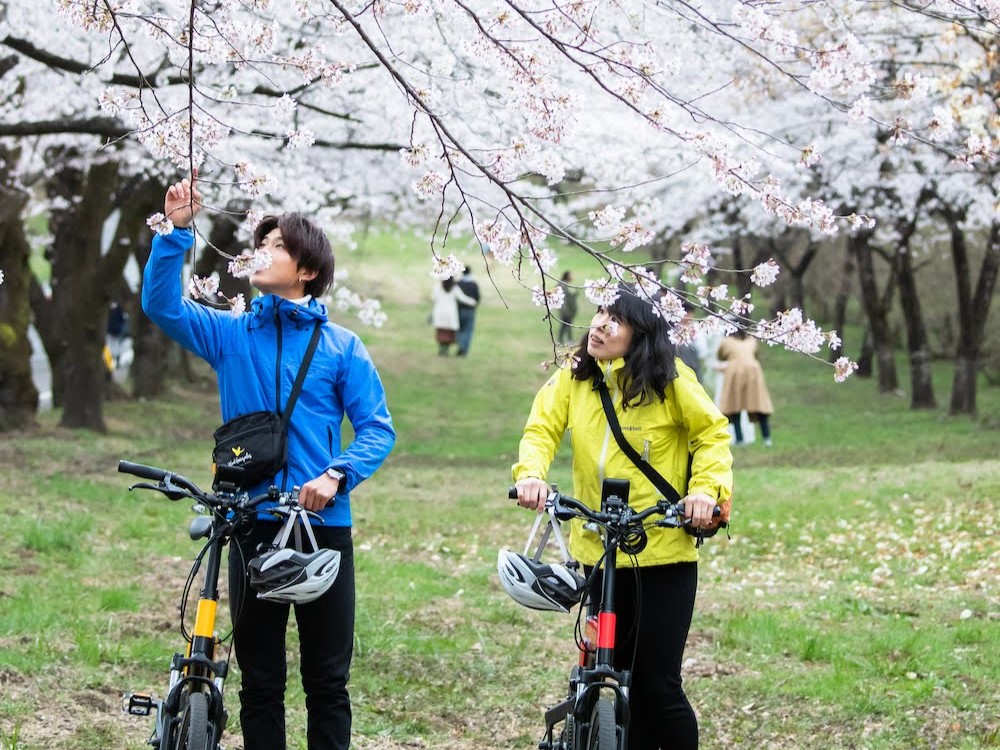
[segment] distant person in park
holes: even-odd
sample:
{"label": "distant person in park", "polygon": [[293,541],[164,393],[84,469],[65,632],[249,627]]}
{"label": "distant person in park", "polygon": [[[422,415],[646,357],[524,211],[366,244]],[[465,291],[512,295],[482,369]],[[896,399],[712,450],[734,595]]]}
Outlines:
{"label": "distant person in park", "polygon": [[[631,509],[642,512],[663,496],[609,435],[609,424],[596,383],[606,382],[623,434],[647,454],[647,460],[683,498],[686,515],[694,528],[706,529],[717,525],[713,506],[731,499],[733,482],[728,423],[688,368],[677,368],[668,323],[653,313],[650,303],[624,291],[613,304],[598,309],[577,352],[577,366],[560,368],[536,394],[519,447],[519,457],[512,470],[520,505],[541,512],[550,489],[547,482],[550,466],[568,430],[571,438],[574,496],[592,508],[600,509],[602,478],[629,479]],[[696,598],[698,552],[694,536],[679,528],[650,528],[647,547],[636,556],[618,555],[618,565],[629,572],[617,579],[618,627],[615,644],[616,669],[633,669],[628,750],[697,750],[698,722],[682,688],[681,665]],[[603,550],[599,534],[583,525],[570,524],[569,553],[589,571],[601,560]]]}
{"label": "distant person in park", "polygon": [[111,370],[121,366],[122,356],[126,349],[128,340],[130,336],[129,325],[129,315],[117,301],[113,301],[110,306],[106,330],[106,341],[112,362]]}
{"label": "distant person in park", "polygon": [[448,278],[433,286],[432,301],[431,323],[435,330],[435,339],[438,344],[438,352],[441,357],[449,354],[451,345],[456,343],[460,324],[459,311],[460,302],[475,308],[477,301],[466,295],[457,284],[455,278]]}
{"label": "distant person in park", "polygon": [[[321,335],[287,430],[287,463],[277,476],[249,489],[255,496],[272,484],[285,492],[300,486],[299,503],[322,519],[311,522],[319,548],[340,551],[340,568],[330,589],[307,604],[260,600],[248,585],[247,562],[271,545],[281,525],[269,514],[262,514],[249,528],[237,533],[230,547],[229,567],[235,655],[242,674],[240,718],[246,750],[276,750],[285,748],[286,633],[290,609],[294,605],[300,644],[300,669],[308,716],[307,741],[308,750],[345,750],[350,746],[351,707],[347,684],[354,640],[355,594],[350,491],[377,470],[393,447],[395,434],[380,377],[359,336],[329,321],[326,307],[318,301],[333,280],[334,258],[329,241],[319,227],[297,212],[264,217],[254,231],[254,245],[271,252],[271,266],[254,272],[249,280],[261,293],[241,316],[199,304],[183,297],[182,272],[185,256],[196,240],[190,226],[202,203],[194,180],[184,179],[167,189],[163,213],[175,224],[171,234],[155,236],[143,278],[142,305],[149,317],[173,339],[208,362],[217,373],[223,421],[257,411],[279,411],[285,404],[317,324]],[[342,448],[341,427],[345,414],[353,427],[354,439]]]}
{"label": "distant person in park", "polygon": [[562,306],[556,314],[560,321],[560,325],[557,334],[557,343],[562,344],[572,343],[577,337],[572,324],[577,314],[578,308],[578,290],[572,286],[572,272],[568,270],[563,273],[558,286],[563,289],[564,301]]}
{"label": "distant person in park", "polygon": [[469,299],[475,300],[475,304],[470,305],[458,299],[459,327],[457,334],[457,356],[467,356],[473,335],[477,308],[480,301],[480,291],[477,283],[473,278],[469,267],[465,265],[462,275],[456,284]]}
{"label": "distant person in park", "polygon": [[745,441],[741,421],[741,412],[746,411],[751,421],[758,423],[765,446],[772,446],[769,418],[773,411],[773,405],[765,380],[763,370],[757,358],[757,341],[744,331],[740,330],[721,341],[717,355],[723,374],[722,388],[718,400],[720,410],[729,418],[735,433],[735,443],[740,446]]}

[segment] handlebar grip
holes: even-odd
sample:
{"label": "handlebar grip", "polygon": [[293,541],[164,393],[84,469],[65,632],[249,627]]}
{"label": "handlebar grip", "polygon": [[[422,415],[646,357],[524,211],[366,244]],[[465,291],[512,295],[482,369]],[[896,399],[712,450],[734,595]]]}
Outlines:
{"label": "handlebar grip", "polygon": [[159,482],[163,481],[165,477],[170,473],[165,470],[124,460],[120,460],[118,466],[118,471],[122,473],[128,473],[143,478]]}
{"label": "handlebar grip", "polygon": [[[713,511],[713,517],[720,516],[722,511],[721,506],[715,504]],[[682,514],[685,510],[683,501],[676,504],[678,509]]]}
{"label": "handlebar grip", "polygon": [[508,490],[508,498],[514,500],[518,499],[517,487],[510,487]]}

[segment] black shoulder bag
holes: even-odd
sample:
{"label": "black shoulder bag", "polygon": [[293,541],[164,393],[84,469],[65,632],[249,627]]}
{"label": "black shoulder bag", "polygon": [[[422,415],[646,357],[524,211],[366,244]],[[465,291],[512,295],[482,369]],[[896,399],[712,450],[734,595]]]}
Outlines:
{"label": "black shoulder bag", "polygon": [[[319,340],[322,322],[317,321],[284,411],[261,411],[249,413],[229,420],[214,432],[213,469],[215,473],[214,489],[219,491],[221,481],[230,482],[243,490],[277,475],[287,464],[287,427]],[[279,322],[277,329],[277,355],[275,367],[276,406],[280,406],[281,327]]]}
{"label": "black shoulder bag", "polygon": [[[602,380],[596,384],[609,425],[618,445],[623,452],[651,482],[663,496],[667,500],[672,503],[677,503],[682,499],[677,490],[630,445],[624,437],[606,383]],[[711,529],[694,529],[688,523],[683,526],[684,530],[689,534],[697,538],[697,546],[701,545],[704,539],[714,536],[720,528],[728,526],[727,521],[722,521]]]}

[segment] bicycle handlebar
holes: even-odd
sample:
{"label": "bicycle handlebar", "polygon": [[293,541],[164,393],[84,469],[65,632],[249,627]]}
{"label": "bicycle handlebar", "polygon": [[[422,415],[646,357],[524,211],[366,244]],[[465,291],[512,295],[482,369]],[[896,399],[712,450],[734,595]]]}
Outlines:
{"label": "bicycle handlebar", "polygon": [[125,460],[120,460],[118,466],[118,471],[122,473],[127,473],[144,478],[156,481],[161,481],[166,477],[169,472],[158,468],[132,462]]}
{"label": "bicycle handlebar", "polygon": [[[678,527],[685,523],[683,502],[672,503],[668,500],[662,499],[654,505],[641,511],[628,513],[596,511],[578,500],[553,489],[549,494],[546,501],[546,508],[552,508],[555,515],[562,522],[578,516],[603,525],[611,524],[626,527],[638,526],[649,517],[655,514],[664,515],[663,519],[656,522],[656,525]],[[508,491],[508,499],[518,499],[517,487],[510,487]],[[716,504],[712,516],[720,516],[721,508]]]}
{"label": "bicycle handlebar", "polygon": [[280,506],[294,506],[298,504],[297,493],[279,492],[276,487],[269,488],[267,492],[251,498],[244,492],[231,495],[224,493],[207,493],[190,480],[167,470],[120,459],[118,466],[119,472],[158,482],[157,486],[141,484],[132,487],[156,490],[175,500],[188,497],[215,509],[222,508],[248,512],[269,499]]}

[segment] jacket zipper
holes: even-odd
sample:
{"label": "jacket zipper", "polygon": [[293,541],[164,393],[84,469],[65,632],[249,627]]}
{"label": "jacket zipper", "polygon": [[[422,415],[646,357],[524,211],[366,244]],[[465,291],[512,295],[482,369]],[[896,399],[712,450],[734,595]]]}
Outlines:
{"label": "jacket zipper", "polygon": [[[275,412],[280,413],[281,399],[281,385],[280,372],[282,356],[282,333],[280,315],[280,298],[274,306],[274,319],[276,330],[276,344],[277,348],[275,366],[276,394]],[[288,477],[287,462],[286,466],[281,469],[279,485],[282,491],[288,491],[286,486]],[[286,432],[286,442],[287,440],[287,430]]]}
{"label": "jacket zipper", "polygon": [[[607,454],[609,444],[612,434],[610,424],[608,424],[606,430],[598,463],[599,479],[602,484],[605,478],[605,473]],[[612,370],[610,362],[604,375],[606,384],[611,383],[611,396],[612,406],[614,406],[614,402],[617,391],[617,384],[610,381],[610,377]]]}

